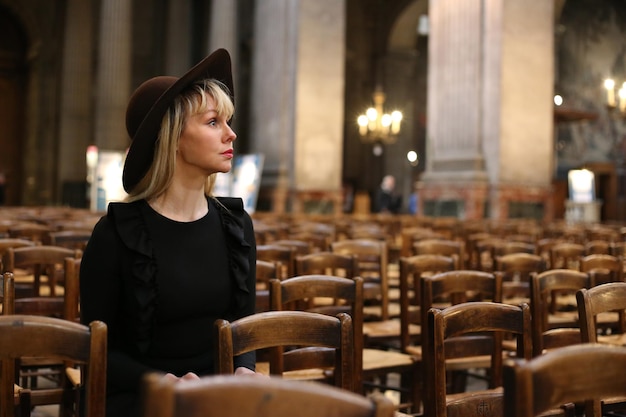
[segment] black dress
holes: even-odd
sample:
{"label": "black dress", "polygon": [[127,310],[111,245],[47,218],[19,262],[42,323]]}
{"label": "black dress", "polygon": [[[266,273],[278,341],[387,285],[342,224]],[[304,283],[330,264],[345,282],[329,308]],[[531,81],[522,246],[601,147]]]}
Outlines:
{"label": "black dress", "polygon": [[[85,323],[100,319],[108,325],[107,416],[123,417],[139,415],[139,391],[143,375],[150,371],[170,372],[180,377],[189,371],[208,376],[214,372],[214,321],[219,318],[234,320],[255,312],[255,242],[251,219],[244,210],[240,199],[209,199],[209,212],[204,218],[191,222],[177,222],[160,215],[144,201],[129,203],[111,203],[107,214],[97,224],[83,255],[80,278],[81,290],[81,320]],[[254,369],[255,357],[251,354],[235,358],[235,365]]]}

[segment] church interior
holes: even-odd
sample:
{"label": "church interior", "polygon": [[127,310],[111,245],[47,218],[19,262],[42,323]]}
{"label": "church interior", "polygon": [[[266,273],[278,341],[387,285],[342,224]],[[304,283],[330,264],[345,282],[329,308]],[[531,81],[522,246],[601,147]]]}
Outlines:
{"label": "church interior", "polygon": [[[337,214],[371,212],[376,191],[384,175],[394,175],[402,204],[399,212],[464,219],[565,219],[571,198],[567,172],[584,168],[593,171],[595,180],[593,218],[605,222],[626,220],[625,110],[620,103],[610,103],[604,80],[614,79],[613,99],[619,101],[619,88],[626,77],[626,7],[622,1],[559,0],[531,3],[521,0],[482,3],[466,0],[348,0],[290,1],[112,0],[92,1],[0,0],[0,30],[3,40],[0,51],[0,171],[5,205],[90,207],[97,184],[85,162],[86,149],[123,152],[130,142],[124,127],[124,111],[129,95],[142,79],[161,74],[179,74],[219,46],[230,50],[234,63],[237,108],[234,123],[237,155],[262,155],[263,163],[255,194],[256,212]],[[398,127],[382,133],[357,125],[357,117],[376,104],[381,112],[401,111]],[[416,194],[416,207],[408,207]]]}

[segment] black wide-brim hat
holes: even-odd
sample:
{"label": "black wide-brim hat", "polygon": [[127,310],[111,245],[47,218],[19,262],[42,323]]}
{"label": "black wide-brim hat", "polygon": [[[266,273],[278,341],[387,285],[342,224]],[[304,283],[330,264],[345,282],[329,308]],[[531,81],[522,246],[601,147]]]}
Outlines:
{"label": "black wide-brim hat", "polygon": [[131,192],[148,171],[154,158],[155,146],[163,118],[176,96],[198,81],[205,79],[215,79],[223,83],[230,90],[228,91],[234,103],[234,90],[230,54],[224,49],[218,49],[198,63],[180,78],[169,76],[158,76],[150,79],[141,84],[134,92],[130,98],[126,112],[126,126],[131,142],[124,165],[122,181],[125,192]]}

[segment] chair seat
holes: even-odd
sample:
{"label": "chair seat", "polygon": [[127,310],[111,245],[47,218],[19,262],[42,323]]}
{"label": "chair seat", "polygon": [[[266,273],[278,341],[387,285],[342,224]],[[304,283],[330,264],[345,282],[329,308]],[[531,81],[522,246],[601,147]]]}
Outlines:
{"label": "chair seat", "polygon": [[[372,306],[364,306],[364,315],[365,319],[370,319],[375,320],[381,317],[381,306],[377,305]],[[388,306],[388,313],[390,318],[396,318],[400,316],[400,305],[396,302],[390,302]]]}
{"label": "chair seat", "polygon": [[[371,340],[399,340],[401,324],[399,319],[390,319],[392,320],[380,321],[363,322],[363,333],[365,337]],[[409,332],[412,337],[418,338],[421,334],[421,325],[411,324],[409,326]]]}
{"label": "chair seat", "polygon": [[[327,379],[332,374],[332,370],[327,370],[319,368],[313,369],[308,369],[293,371],[287,371],[282,374],[282,379],[299,380],[304,380],[319,381]],[[261,361],[256,363],[256,372],[266,375],[270,375],[269,362]]]}
{"label": "chair seat", "polygon": [[604,335],[598,335],[597,340],[599,343],[603,343],[608,344],[620,346],[626,346],[626,333],[620,333],[622,334]]}
{"label": "chair seat", "polygon": [[387,369],[393,367],[404,368],[404,367],[413,365],[416,361],[411,355],[393,351],[365,348],[363,350],[363,369],[364,373],[378,369]]}

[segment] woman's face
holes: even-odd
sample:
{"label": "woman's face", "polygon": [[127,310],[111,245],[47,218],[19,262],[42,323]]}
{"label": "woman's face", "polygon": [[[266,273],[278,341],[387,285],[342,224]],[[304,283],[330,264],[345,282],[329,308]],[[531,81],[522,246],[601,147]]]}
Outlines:
{"label": "woman's face", "polygon": [[186,123],[178,143],[177,156],[177,170],[190,175],[198,175],[204,177],[219,172],[229,172],[232,166],[233,150],[233,142],[237,137],[223,116],[219,116],[215,110],[215,101],[208,96],[208,111],[190,116]]}

